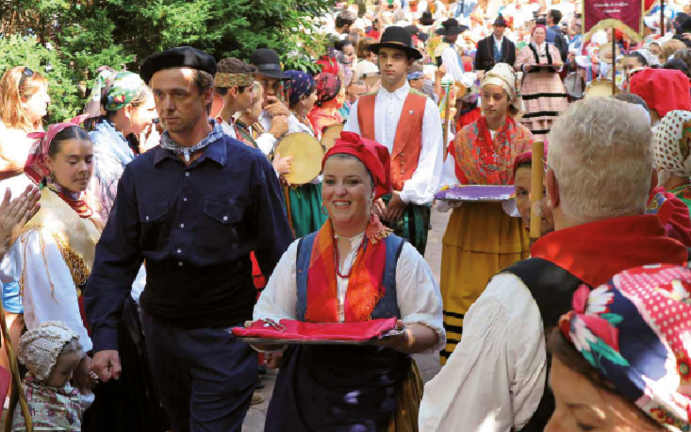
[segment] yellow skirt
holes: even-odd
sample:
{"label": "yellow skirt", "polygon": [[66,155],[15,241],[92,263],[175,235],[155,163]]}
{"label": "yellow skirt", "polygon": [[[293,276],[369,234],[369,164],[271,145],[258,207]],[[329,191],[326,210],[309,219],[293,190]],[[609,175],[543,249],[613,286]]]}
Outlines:
{"label": "yellow skirt", "polygon": [[391,416],[388,424],[384,432],[418,432],[418,416],[423,393],[424,386],[420,372],[414,359],[411,360],[411,368],[407,378],[403,384],[398,399],[398,405],[396,410]]}
{"label": "yellow skirt", "polygon": [[504,212],[500,203],[479,203],[465,202],[460,208],[454,209],[448,224],[443,240],[440,289],[442,295],[444,311],[444,325],[447,332],[447,345],[440,355],[440,363],[443,365],[461,340],[464,316],[472,305],[482,293],[490,279],[496,274],[512,264],[529,256],[529,236],[520,218],[512,218]]}

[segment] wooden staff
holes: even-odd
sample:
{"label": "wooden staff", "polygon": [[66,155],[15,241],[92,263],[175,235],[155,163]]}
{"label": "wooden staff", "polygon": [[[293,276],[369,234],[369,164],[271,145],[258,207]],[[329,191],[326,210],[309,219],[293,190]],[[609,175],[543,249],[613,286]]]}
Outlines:
{"label": "wooden staff", "polygon": [[[24,418],[27,432],[33,432],[33,424],[32,419],[26,399],[25,395],[22,389],[22,385],[18,366],[14,351],[11,342],[10,335],[7,326],[5,310],[0,301],[0,325],[5,342],[5,346],[10,366],[13,383],[12,394],[18,394],[19,402]],[[8,411],[5,421],[5,431],[11,431],[15,403],[10,403],[11,410]]]}
{"label": "wooden staff", "polygon": [[542,216],[537,214],[535,210],[538,203],[542,200],[543,196],[542,192],[543,190],[544,164],[543,160],[544,156],[544,143],[540,141],[532,143],[532,157],[531,180],[531,211],[530,234],[531,245],[541,237],[541,222]]}
{"label": "wooden staff", "polygon": [[664,37],[666,33],[665,29],[665,25],[664,6],[665,8],[664,0],[660,0],[660,22],[661,32],[660,37]]}
{"label": "wooden staff", "polygon": [[447,155],[448,151],[448,133],[450,118],[450,110],[451,90],[452,84],[450,85],[443,85],[445,88],[446,97],[445,116],[443,135],[443,140],[444,158],[442,159],[446,160]]}
{"label": "wooden staff", "polygon": [[617,95],[616,74],[616,36],[615,32],[616,30],[612,27],[612,69],[613,67],[612,74],[612,95]]}

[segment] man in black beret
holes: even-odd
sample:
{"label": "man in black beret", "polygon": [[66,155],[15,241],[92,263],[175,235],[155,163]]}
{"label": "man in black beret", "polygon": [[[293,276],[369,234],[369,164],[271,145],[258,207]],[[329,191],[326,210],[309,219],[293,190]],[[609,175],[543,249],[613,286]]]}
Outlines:
{"label": "man in black beret", "polygon": [[504,18],[500,15],[495,21],[493,25],[493,34],[479,42],[475,62],[475,70],[487,72],[493,68],[496,63],[506,63],[513,66],[516,59],[516,51],[515,44],[509,40],[504,36],[504,32],[507,26]]}
{"label": "man in black beret", "polygon": [[119,183],[116,203],[96,249],[96,256],[85,294],[86,309],[94,344],[94,369],[102,381],[118,379],[122,371],[118,351],[117,325],[139,267],[145,262],[147,276],[146,287],[140,299],[143,326],[152,373],[173,430],[177,432],[196,431],[240,432],[257,380],[257,355],[249,346],[234,339],[226,329],[251,320],[256,294],[253,284],[250,251],[254,251],[263,273],[268,276],[293,238],[283,208],[280,185],[270,162],[258,151],[224,134],[221,126],[207,116],[212,99],[216,61],[205,52],[189,47],[180,47],[152,55],[145,60],[141,70],[142,76],[152,89],[158,114],[164,129],[160,145],[140,156],[127,166]]}

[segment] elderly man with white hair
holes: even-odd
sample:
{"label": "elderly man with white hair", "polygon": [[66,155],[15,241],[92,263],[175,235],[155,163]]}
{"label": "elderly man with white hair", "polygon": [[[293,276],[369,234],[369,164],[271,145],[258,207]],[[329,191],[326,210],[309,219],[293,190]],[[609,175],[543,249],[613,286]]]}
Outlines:
{"label": "elderly man with white hair", "polygon": [[[624,269],[654,263],[684,264],[688,259],[687,249],[675,240],[668,238],[658,216],[644,214],[652,177],[652,135],[649,125],[640,121],[642,107],[609,98],[596,97],[573,104],[552,127],[546,176],[547,204],[553,214],[555,230],[535,243],[531,250],[532,258],[515,264],[492,278],[485,291],[465,316],[463,339],[439,374],[426,385],[419,417],[420,429],[427,432],[461,430],[476,431],[542,431],[554,410],[554,399],[547,386],[549,357],[545,347],[545,336],[548,329],[557,325],[559,317],[570,310],[573,293],[581,283],[596,287]],[[601,306],[606,307],[606,295]]]}

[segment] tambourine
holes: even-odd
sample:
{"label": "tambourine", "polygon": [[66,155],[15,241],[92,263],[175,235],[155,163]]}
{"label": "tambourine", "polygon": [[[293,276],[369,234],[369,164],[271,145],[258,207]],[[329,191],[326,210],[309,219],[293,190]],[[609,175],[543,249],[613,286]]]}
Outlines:
{"label": "tambourine", "polygon": [[321,163],[325,153],[320,142],[309,133],[301,132],[284,135],[277,143],[274,149],[273,154],[280,154],[281,157],[293,156],[291,171],[284,177],[293,185],[301,185],[309,183],[319,175],[321,171]]}
{"label": "tambourine", "polygon": [[321,144],[323,147],[325,152],[329,150],[334,146],[335,142],[339,137],[344,128],[344,124],[339,123],[330,126],[324,129],[321,140]]}
{"label": "tambourine", "polygon": [[613,93],[612,86],[612,80],[604,78],[598,78],[588,83],[584,92],[584,98],[588,99],[587,98],[595,96],[609,97],[622,92],[617,86],[615,94]]}

